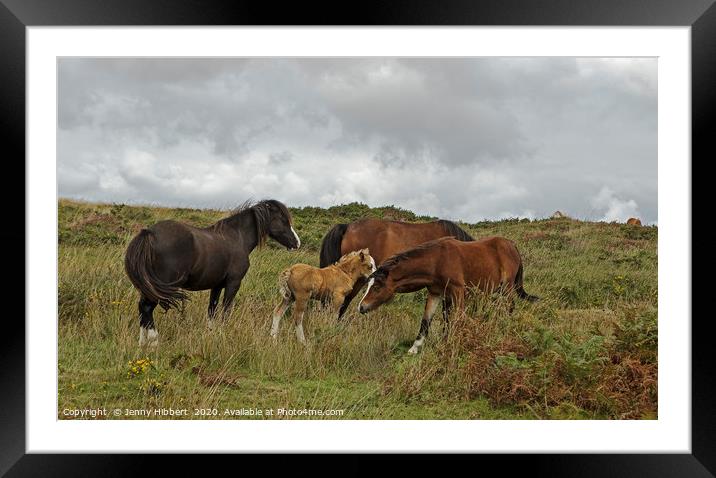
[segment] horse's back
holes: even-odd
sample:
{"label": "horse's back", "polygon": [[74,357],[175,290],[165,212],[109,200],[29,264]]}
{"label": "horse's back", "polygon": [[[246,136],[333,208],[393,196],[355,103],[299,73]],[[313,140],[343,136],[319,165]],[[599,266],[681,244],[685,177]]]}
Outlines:
{"label": "horse's back", "polygon": [[159,222],[148,228],[154,235],[156,239],[156,251],[159,255],[165,252],[172,252],[178,249],[185,249],[193,246],[193,235],[190,226],[171,220],[165,220]]}
{"label": "horse's back", "polygon": [[484,283],[490,283],[494,286],[504,282],[513,282],[521,263],[521,259],[515,244],[511,240],[498,236],[494,236],[471,242],[465,242],[454,240],[446,241],[444,247],[450,249],[447,255],[460,256],[465,282],[477,285]]}
{"label": "horse's back", "polygon": [[399,221],[372,219],[363,219],[350,224],[349,225],[342,243],[342,254],[368,247],[372,256],[378,265],[391,256],[405,251],[428,241],[447,235],[439,222],[419,223],[410,223]]}
{"label": "horse's back", "polygon": [[375,219],[364,219],[349,224],[341,244],[341,256],[353,251],[368,248],[371,254],[377,262],[387,257],[385,251],[388,240],[387,236],[389,233],[389,222]]}

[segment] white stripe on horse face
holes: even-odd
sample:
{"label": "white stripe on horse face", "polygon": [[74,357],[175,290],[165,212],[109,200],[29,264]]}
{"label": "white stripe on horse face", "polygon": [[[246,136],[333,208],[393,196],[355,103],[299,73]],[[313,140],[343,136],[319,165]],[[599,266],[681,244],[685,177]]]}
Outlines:
{"label": "white stripe on horse face", "polygon": [[370,256],[372,269],[372,272],[375,272],[377,270],[375,261],[372,256]]}
{"label": "white stripe on horse face", "polygon": [[291,230],[293,233],[296,239],[297,243],[296,249],[299,249],[301,245],[301,241],[295,230],[294,230],[292,226],[291,225]]}
{"label": "white stripe on horse face", "polygon": [[360,308],[360,306],[365,298],[367,296],[370,289],[374,283],[375,278],[371,278],[368,284],[366,291],[358,305],[358,308]]}

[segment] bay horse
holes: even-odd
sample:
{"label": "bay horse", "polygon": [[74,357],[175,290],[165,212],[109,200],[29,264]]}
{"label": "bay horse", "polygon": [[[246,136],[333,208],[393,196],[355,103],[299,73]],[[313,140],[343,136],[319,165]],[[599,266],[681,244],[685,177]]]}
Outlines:
{"label": "bay horse", "polygon": [[231,312],[234,298],[249,267],[249,255],[254,248],[265,243],[267,236],[275,240],[289,250],[299,249],[301,242],[292,225],[292,218],[286,206],[277,200],[269,199],[254,204],[246,203],[227,217],[207,227],[199,228],[171,220],[162,221],[140,231],[129,244],[125,256],[125,270],[131,282],[140,293],[139,307],[140,317],[140,346],[145,344],[156,345],[158,337],[153,318],[153,311],[158,304],[166,310],[177,306],[189,296],[181,289],[190,291],[211,290],[208,308],[209,324],[211,328],[221,292],[223,290],[223,317]]}
{"label": "bay horse", "polygon": [[632,217],[627,220],[626,224],[631,225],[642,226],[640,219]]}
{"label": "bay horse", "polygon": [[318,268],[305,264],[295,264],[282,272],[279,276],[279,289],[282,299],[273,311],[273,320],[270,334],[273,338],[277,337],[280,321],[291,303],[295,301],[292,314],[298,341],[306,344],[303,328],[303,316],[310,298],[331,302],[334,311],[338,312],[344,301],[346,295],[350,293],[358,280],[370,276],[376,269],[375,261],[371,256],[368,249],[363,249],[359,251],[350,252],[339,259],[335,264],[322,268]]}
{"label": "bay horse", "polygon": [[[320,254],[320,267],[325,267],[333,263],[348,252],[368,248],[377,265],[391,256],[409,249],[431,240],[447,236],[452,236],[461,241],[473,241],[472,237],[452,221],[440,220],[423,223],[409,223],[397,221],[374,219],[364,219],[348,224],[337,224],[327,233],[322,242]],[[342,317],[353,299],[368,281],[361,278],[355,285],[351,293],[347,295],[337,317]]]}
{"label": "bay horse", "polygon": [[468,287],[473,287],[487,293],[498,291],[505,294],[513,292],[523,299],[534,301],[539,298],[526,293],[523,286],[523,266],[520,254],[512,241],[501,237],[493,237],[471,242],[462,242],[450,237],[446,237],[424,243],[417,247],[393,256],[381,264],[369,279],[369,286],[359,305],[360,313],[366,313],[393,299],[396,293],[408,293],[427,288],[428,296],[419,332],[408,353],[416,354],[422,346],[440,298],[443,298],[443,312],[446,322],[453,306],[463,309],[465,292]]}

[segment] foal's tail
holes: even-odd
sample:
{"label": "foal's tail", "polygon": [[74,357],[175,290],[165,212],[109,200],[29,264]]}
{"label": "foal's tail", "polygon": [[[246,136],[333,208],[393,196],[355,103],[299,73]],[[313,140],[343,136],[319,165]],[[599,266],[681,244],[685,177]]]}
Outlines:
{"label": "foal's tail", "polygon": [[178,307],[181,301],[187,299],[187,295],[183,292],[173,283],[163,282],[156,274],[154,270],[155,255],[154,250],[155,237],[153,232],[147,229],[143,229],[130,243],[125,254],[125,270],[130,280],[143,296],[152,301],[157,303],[165,309],[172,307]]}
{"label": "foal's tail", "polygon": [[293,294],[288,284],[289,279],[291,275],[291,271],[290,268],[280,273],[278,281],[279,291],[281,295],[284,299],[290,299]]}
{"label": "foal's tail", "polygon": [[341,245],[343,237],[348,227],[348,224],[337,224],[326,234],[322,242],[320,254],[320,266],[321,268],[329,266],[339,260],[341,256]]}
{"label": "foal's tail", "polygon": [[515,278],[515,290],[518,296],[519,297],[528,301],[533,302],[539,300],[539,297],[532,295],[528,294],[524,289],[523,284],[523,265],[521,261]]}

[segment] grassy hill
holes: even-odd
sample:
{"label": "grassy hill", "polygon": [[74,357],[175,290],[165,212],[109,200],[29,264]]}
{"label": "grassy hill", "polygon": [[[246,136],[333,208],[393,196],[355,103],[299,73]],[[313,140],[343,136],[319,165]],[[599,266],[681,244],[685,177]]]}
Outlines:
{"label": "grassy hill", "polygon": [[[356,203],[324,209],[311,207],[291,209],[296,229],[304,245],[299,252],[289,252],[272,242],[251,254],[251,266],[235,302],[234,314],[214,332],[206,329],[207,292],[194,292],[182,310],[154,312],[161,342],[157,350],[138,348],[137,294],[123,272],[123,255],[128,241],[141,228],[168,217],[199,226],[208,225],[227,214],[223,211],[98,204],[61,200],[58,204],[59,276],[59,419],[66,408],[164,408],[188,409],[188,418],[233,418],[224,414],[227,409],[341,409],[343,418],[480,418],[657,418],[657,228],[558,219],[550,220],[511,220],[460,225],[477,238],[498,234],[515,241],[524,259],[526,291],[543,299],[533,304],[519,301],[512,315],[498,297],[472,297],[464,316],[453,319],[448,337],[442,337],[442,321],[437,314],[423,352],[415,357],[404,354],[417,333],[425,292],[401,295],[391,304],[363,317],[356,312],[354,303],[342,324],[316,306],[303,320],[310,346],[306,349],[297,343],[287,314],[277,344],[268,337],[271,312],[278,299],[276,284],[278,272],[297,261],[317,265],[321,239],[333,224],[371,216],[417,222],[434,219],[394,207],[372,208]],[[194,409],[210,409],[202,415],[194,416]]]}

